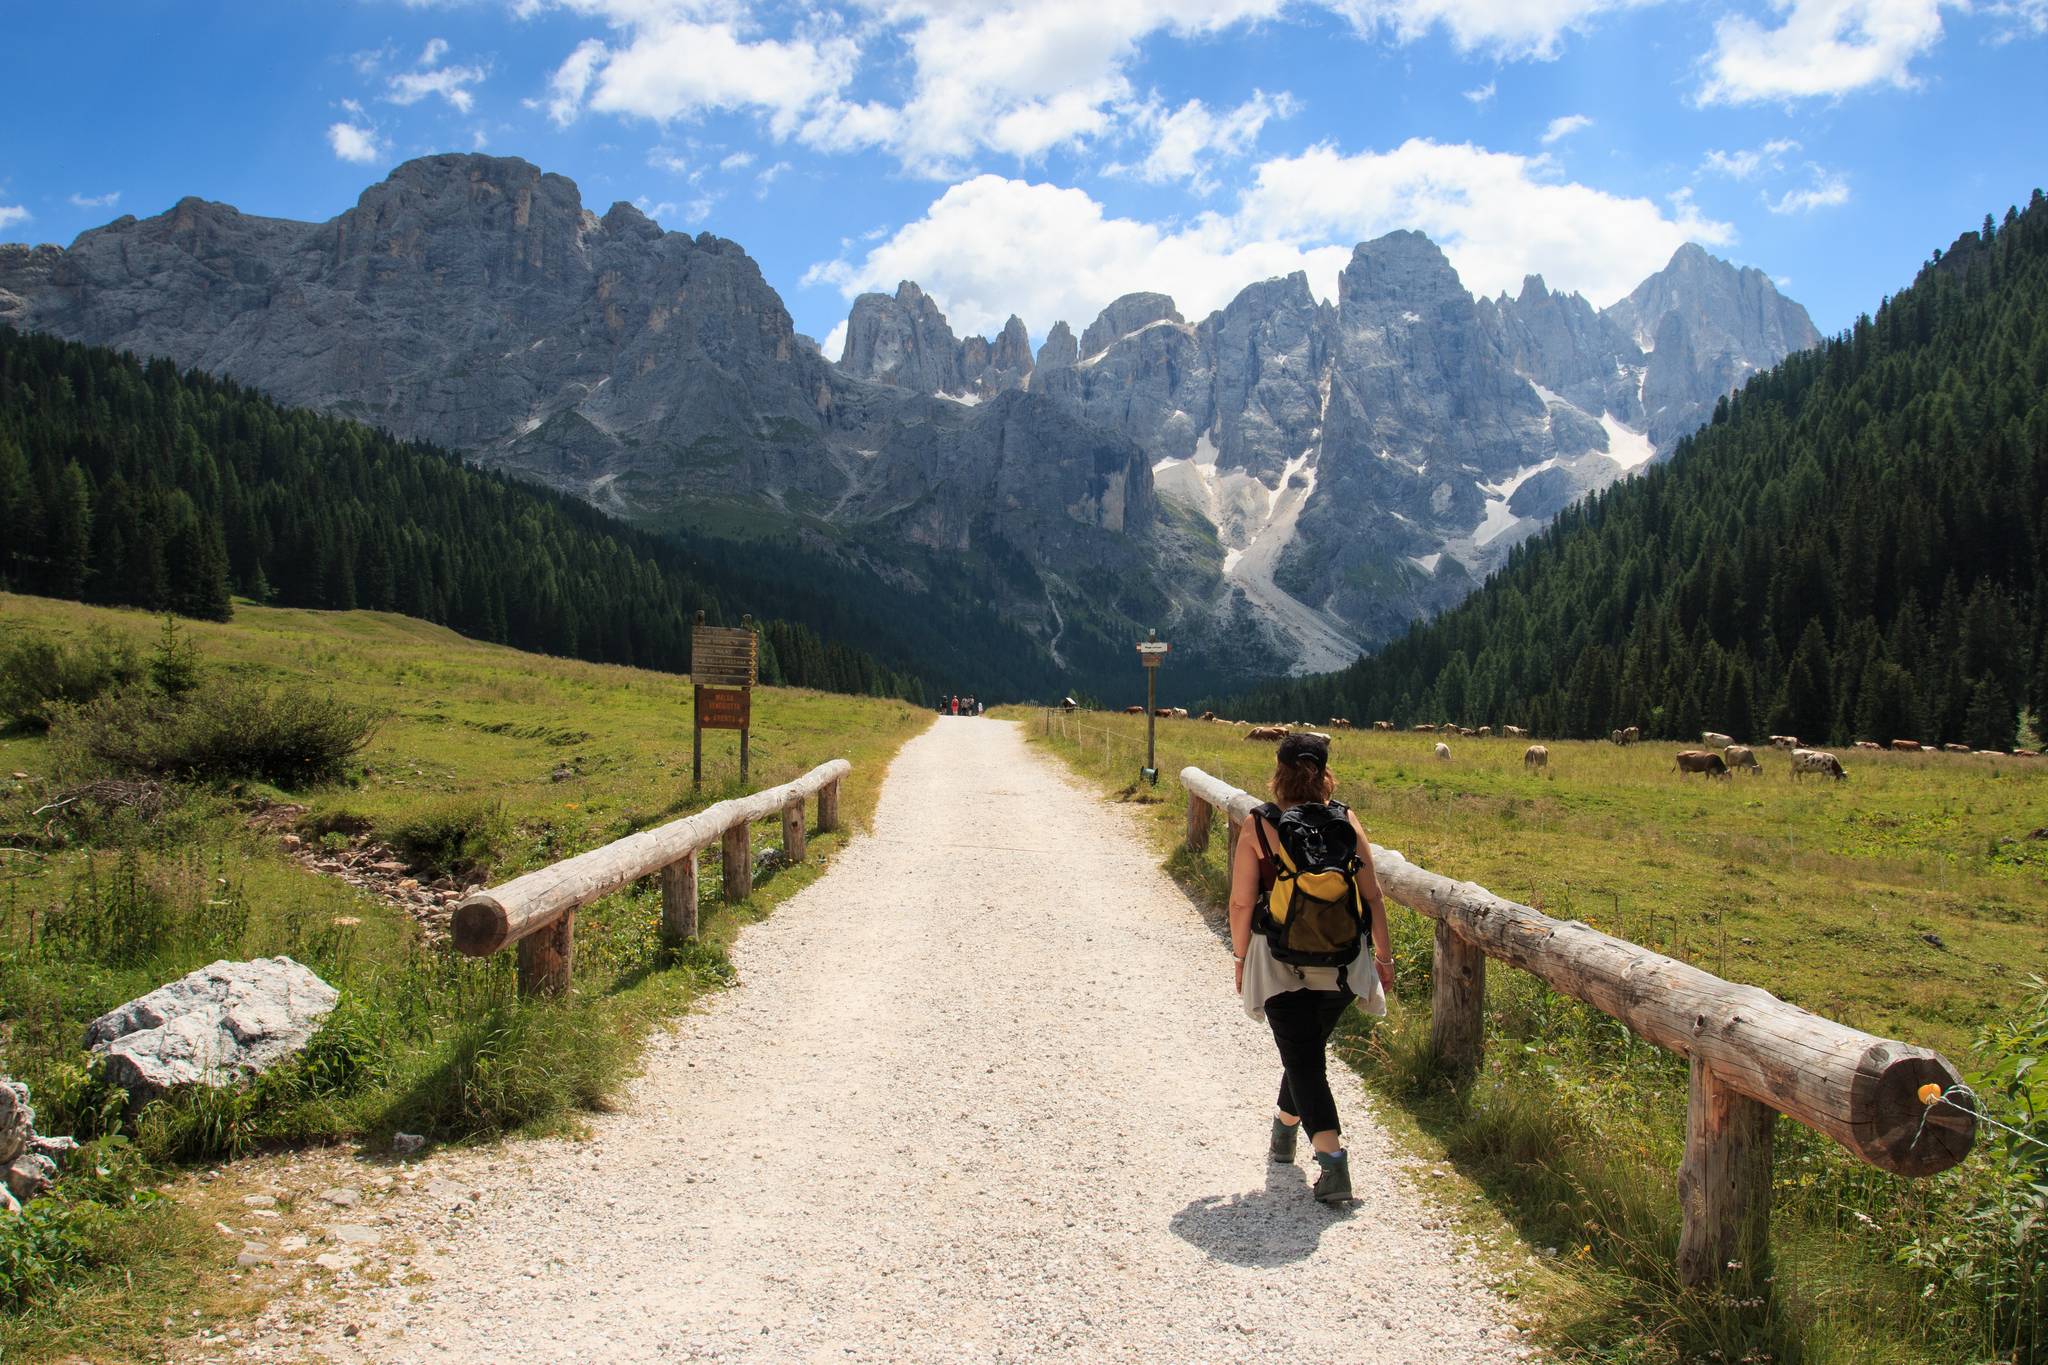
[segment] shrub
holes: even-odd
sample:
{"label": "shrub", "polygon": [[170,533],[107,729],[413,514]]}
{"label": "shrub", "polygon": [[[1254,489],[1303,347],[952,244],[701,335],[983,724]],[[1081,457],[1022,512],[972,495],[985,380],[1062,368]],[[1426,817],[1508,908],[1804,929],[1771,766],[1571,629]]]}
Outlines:
{"label": "shrub", "polygon": [[367,743],[378,721],[374,712],[300,686],[271,691],[238,679],[223,679],[181,699],[130,687],[61,712],[51,729],[61,762],[80,775],[112,774],[206,781],[257,780],[295,789],[340,779],[347,760]]}
{"label": "shrub", "polygon": [[61,644],[39,633],[17,632],[0,641],[0,729],[46,730],[64,706],[87,703],[113,689],[134,683],[143,672],[130,643],[108,632],[98,630],[80,644]]}
{"label": "shrub", "polygon": [[510,821],[500,803],[473,798],[451,798],[426,806],[386,832],[390,843],[416,868],[435,876],[446,875],[468,880],[481,880],[488,873],[510,831]]}

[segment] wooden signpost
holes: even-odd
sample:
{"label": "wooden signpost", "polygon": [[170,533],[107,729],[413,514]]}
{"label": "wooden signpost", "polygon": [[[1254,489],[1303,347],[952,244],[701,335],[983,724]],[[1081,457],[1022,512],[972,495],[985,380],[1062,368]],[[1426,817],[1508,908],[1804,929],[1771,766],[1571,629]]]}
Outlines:
{"label": "wooden signpost", "polygon": [[1157,640],[1156,631],[1148,631],[1148,639],[1137,643],[1136,648],[1146,672],[1147,682],[1147,759],[1141,774],[1150,784],[1157,785],[1157,772],[1155,746],[1156,716],[1156,685],[1157,671],[1163,658],[1170,650],[1170,644]]}
{"label": "wooden signpost", "polygon": [[702,736],[705,729],[730,729],[739,731],[739,775],[743,786],[748,782],[752,687],[757,682],[758,640],[751,626],[751,616],[743,616],[741,627],[715,627],[704,624],[704,613],[699,610],[692,636],[691,674],[694,687],[693,724],[693,783],[702,789]]}

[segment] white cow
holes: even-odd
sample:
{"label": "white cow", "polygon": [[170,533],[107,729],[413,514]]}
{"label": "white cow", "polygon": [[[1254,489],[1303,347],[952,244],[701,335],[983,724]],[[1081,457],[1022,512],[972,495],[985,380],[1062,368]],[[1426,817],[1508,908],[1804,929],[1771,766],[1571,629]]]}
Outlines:
{"label": "white cow", "polygon": [[1524,758],[1525,768],[1534,769],[1547,767],[1548,751],[1546,746],[1538,744],[1529,746],[1525,751]]}
{"label": "white cow", "polygon": [[1434,747],[1435,757],[1440,760],[1449,760],[1451,756],[1451,751],[1448,745],[1442,742],[1437,742]]}
{"label": "white cow", "polygon": [[1838,780],[1846,780],[1846,774],[1835,755],[1828,752],[1803,749],[1795,749],[1792,753],[1791,774],[1796,780],[1811,772],[1831,776]]}
{"label": "white cow", "polygon": [[1701,742],[1713,748],[1724,749],[1735,742],[1731,736],[1717,732],[1706,731],[1701,734]]}

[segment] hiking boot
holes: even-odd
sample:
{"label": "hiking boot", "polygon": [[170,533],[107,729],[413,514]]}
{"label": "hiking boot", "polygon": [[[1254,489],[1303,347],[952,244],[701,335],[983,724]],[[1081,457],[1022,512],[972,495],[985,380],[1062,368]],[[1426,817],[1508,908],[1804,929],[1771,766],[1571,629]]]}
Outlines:
{"label": "hiking boot", "polygon": [[1291,1163],[1296,1159],[1297,1143],[1300,1130],[1300,1124],[1288,1125],[1276,1116],[1272,1121],[1272,1130],[1269,1154],[1272,1162]]}
{"label": "hiking boot", "polygon": [[1333,1154],[1315,1153],[1315,1160],[1320,1170],[1313,1187],[1313,1194],[1318,1201],[1328,1204],[1348,1202],[1353,1198],[1348,1166],[1348,1154],[1342,1150]]}

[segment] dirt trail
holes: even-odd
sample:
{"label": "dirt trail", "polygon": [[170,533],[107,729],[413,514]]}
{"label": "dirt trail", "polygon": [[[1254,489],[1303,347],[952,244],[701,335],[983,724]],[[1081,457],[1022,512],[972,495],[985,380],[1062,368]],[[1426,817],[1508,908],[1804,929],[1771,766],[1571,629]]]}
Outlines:
{"label": "dirt trail", "polygon": [[442,1199],[394,1203],[391,1236],[412,1239],[410,1264],[388,1288],[360,1288],[303,1327],[279,1310],[243,1355],[304,1351],[347,1361],[673,1360],[1489,1362],[1527,1355],[1462,1243],[1418,1197],[1349,1073],[1339,1082],[1360,1202],[1346,1213],[1316,1206],[1304,1187],[1311,1165],[1269,1166],[1264,1145],[1277,1066],[1266,1031],[1246,1018],[1228,987],[1228,954],[1130,824],[1000,721],[944,718],[900,753],[882,790],[873,835],[850,844],[827,875],[745,934],[736,955],[742,983],[658,1038],[621,1112],[596,1118],[588,1141],[527,1143],[433,1158],[422,1171]]}

